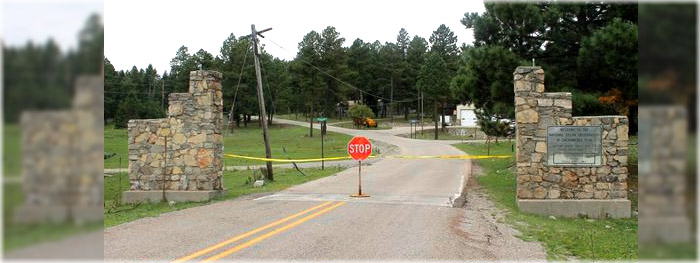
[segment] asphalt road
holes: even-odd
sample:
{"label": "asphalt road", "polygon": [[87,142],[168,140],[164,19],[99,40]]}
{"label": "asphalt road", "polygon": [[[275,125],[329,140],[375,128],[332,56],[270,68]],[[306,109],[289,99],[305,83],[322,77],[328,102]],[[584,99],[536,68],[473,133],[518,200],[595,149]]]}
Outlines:
{"label": "asphalt road", "polygon": [[[348,196],[357,192],[357,165],[337,174],[293,187],[281,192],[260,197],[250,196],[170,213],[153,218],[147,218],[104,229],[104,256],[107,261],[140,260],[174,261],[279,260],[505,260],[544,259],[544,251],[539,244],[523,241],[515,237],[516,231],[498,221],[500,214],[478,189],[469,188],[466,207],[452,208],[453,202],[470,180],[471,164],[469,160],[423,159],[398,159],[386,158],[362,167],[362,190],[371,197],[353,198]],[[379,141],[397,146],[397,154],[410,155],[431,155],[464,154],[448,142],[416,140],[394,136],[408,131],[408,127],[389,130],[354,130],[328,126],[331,131],[364,136],[373,141]],[[293,121],[277,120],[284,123],[303,125],[307,124]]]}

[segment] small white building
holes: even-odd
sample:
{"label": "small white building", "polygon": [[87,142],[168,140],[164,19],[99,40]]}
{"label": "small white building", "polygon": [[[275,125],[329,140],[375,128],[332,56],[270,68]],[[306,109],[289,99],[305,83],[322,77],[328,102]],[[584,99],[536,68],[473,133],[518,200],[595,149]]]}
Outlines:
{"label": "small white building", "polygon": [[458,126],[467,127],[477,127],[477,120],[475,110],[477,109],[471,104],[465,105],[461,104],[456,106],[456,117]]}

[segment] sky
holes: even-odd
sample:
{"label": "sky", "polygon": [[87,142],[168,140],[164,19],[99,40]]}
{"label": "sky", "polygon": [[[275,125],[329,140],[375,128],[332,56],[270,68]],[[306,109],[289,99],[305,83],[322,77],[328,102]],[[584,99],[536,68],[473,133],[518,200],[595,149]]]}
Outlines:
{"label": "sky", "polygon": [[165,70],[170,71],[169,63],[180,46],[185,45],[192,55],[202,48],[215,56],[219,55],[222,42],[232,33],[237,37],[250,34],[252,23],[259,30],[271,27],[271,31],[265,33],[261,41],[269,54],[289,61],[296,56],[297,47],[303,36],[312,30],[319,32],[328,26],[334,26],[345,40],[344,46],[349,46],[357,37],[366,42],[395,42],[400,29],[405,28],[411,36],[418,35],[427,39],[442,24],[446,24],[458,37],[458,45],[473,42],[472,32],[464,27],[460,22],[466,12],[484,12],[483,1],[452,0],[414,1],[378,0],[331,1],[315,0],[293,1],[271,0],[240,1],[228,0],[166,1],[150,0],[105,0],[105,55],[117,70],[129,70],[133,66],[145,69],[150,63],[161,73]]}
{"label": "sky", "polygon": [[51,37],[62,50],[77,49],[78,33],[84,26],[89,16],[95,13],[104,15],[103,1],[98,0],[5,0],[2,3],[2,38],[5,45],[12,46],[23,46],[30,40],[35,43],[45,43]]}

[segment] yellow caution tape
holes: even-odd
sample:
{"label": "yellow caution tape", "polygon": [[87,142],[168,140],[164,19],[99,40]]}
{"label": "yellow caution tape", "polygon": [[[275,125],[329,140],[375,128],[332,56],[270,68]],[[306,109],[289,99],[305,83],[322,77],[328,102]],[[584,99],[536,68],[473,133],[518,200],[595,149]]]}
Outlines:
{"label": "yellow caution tape", "polygon": [[[426,155],[422,156],[400,155],[395,155],[393,156],[385,156],[385,158],[417,159],[477,159],[500,158],[508,158],[513,156],[507,155],[442,155],[438,155],[430,156]],[[240,155],[230,154],[224,154],[225,156],[235,158],[243,159],[264,161],[275,162],[300,162],[316,162],[325,161],[344,160],[348,160],[353,158],[349,156],[337,157],[316,158],[304,159],[281,159],[258,157],[253,157]],[[367,158],[377,158],[373,155]]]}
{"label": "yellow caution tape", "polygon": [[[254,160],[264,161],[277,162],[312,162],[327,161],[340,160],[351,159],[353,158],[349,156],[339,157],[313,158],[307,159],[277,159],[273,158],[255,157],[246,156],[230,154],[224,154],[224,155],[229,157],[236,158]],[[369,158],[373,158],[376,156],[369,156]]]}
{"label": "yellow caution tape", "polygon": [[399,155],[394,156],[386,156],[386,158],[391,158],[414,159],[478,159],[501,158],[506,158],[513,157],[510,155],[439,155],[429,156],[427,155],[421,156]]}

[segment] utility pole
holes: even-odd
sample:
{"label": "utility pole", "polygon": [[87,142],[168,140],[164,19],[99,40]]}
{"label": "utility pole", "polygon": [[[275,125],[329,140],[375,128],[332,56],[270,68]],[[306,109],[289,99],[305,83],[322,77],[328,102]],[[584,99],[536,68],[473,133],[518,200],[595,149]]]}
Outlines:
{"label": "utility pole", "polygon": [[[259,58],[258,47],[258,43],[257,36],[259,35],[262,37],[261,33],[271,30],[273,28],[269,28],[259,32],[256,31],[254,23],[251,26],[251,33],[250,37],[252,42],[254,54],[254,64],[256,73],[257,87],[257,92],[259,104],[259,112],[260,124],[263,130],[263,137],[265,145],[266,154],[266,158],[271,158],[271,152],[268,135],[268,129],[267,125],[264,99],[262,81]],[[268,160],[266,163],[267,172],[266,179],[272,181],[274,180],[272,167],[272,163]]]}
{"label": "utility pole", "polygon": [[390,96],[390,105],[389,103],[390,108],[389,112],[391,116],[391,122],[393,128],[394,119],[394,115],[393,110],[394,110],[393,99],[393,86],[394,88],[393,79],[393,74],[390,79],[391,79]]}

